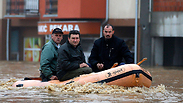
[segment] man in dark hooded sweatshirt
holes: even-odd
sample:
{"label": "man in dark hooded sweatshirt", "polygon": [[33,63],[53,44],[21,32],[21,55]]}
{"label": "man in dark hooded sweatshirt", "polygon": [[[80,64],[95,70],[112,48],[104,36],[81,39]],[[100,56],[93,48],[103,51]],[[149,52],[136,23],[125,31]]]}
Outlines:
{"label": "man in dark hooded sweatshirt", "polygon": [[113,63],[118,63],[119,65],[124,64],[123,58],[124,60],[125,58],[126,64],[134,63],[134,61],[131,53],[129,49],[124,40],[123,40],[119,38],[114,35],[114,27],[110,24],[108,24],[104,26],[103,35],[104,36],[100,38],[95,41],[89,58],[89,62],[91,66],[93,71],[96,72],[102,71],[108,69],[109,69],[115,64]]}

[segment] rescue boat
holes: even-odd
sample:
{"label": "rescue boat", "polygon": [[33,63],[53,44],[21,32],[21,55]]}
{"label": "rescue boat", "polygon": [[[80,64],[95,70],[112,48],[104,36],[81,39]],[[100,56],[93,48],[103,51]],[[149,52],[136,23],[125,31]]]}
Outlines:
{"label": "rescue boat", "polygon": [[93,83],[105,83],[109,85],[115,85],[127,87],[132,87],[136,86],[140,87],[144,86],[146,87],[150,87],[152,82],[152,78],[150,72],[140,67],[139,65],[135,64],[126,64],[124,65],[123,65],[116,67],[103,71],[96,73],[85,74],[75,78],[68,80],[65,81],[53,80],[47,82],[43,82],[40,80],[21,80],[16,82],[11,86],[16,87],[22,87],[39,86],[47,86],[51,84],[64,84],[66,85],[70,83],[77,82],[83,85],[86,83],[90,82]]}

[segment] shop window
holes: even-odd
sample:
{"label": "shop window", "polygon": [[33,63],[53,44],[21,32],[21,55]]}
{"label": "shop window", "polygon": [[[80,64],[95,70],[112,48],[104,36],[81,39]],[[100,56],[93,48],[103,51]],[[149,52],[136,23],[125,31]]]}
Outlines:
{"label": "shop window", "polygon": [[30,61],[39,62],[40,61],[41,47],[41,38],[24,38],[24,61]]}
{"label": "shop window", "polygon": [[45,35],[45,43],[49,42],[50,38],[51,40],[51,35]]}

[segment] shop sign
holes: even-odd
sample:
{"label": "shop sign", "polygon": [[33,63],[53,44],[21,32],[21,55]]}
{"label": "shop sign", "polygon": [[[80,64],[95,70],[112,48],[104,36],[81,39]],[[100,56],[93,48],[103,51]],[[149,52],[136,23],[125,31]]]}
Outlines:
{"label": "shop sign", "polygon": [[100,34],[100,27],[101,23],[99,22],[39,22],[38,25],[38,34],[43,35],[51,34],[54,28],[61,28],[64,33],[64,34],[68,34],[70,30],[76,30],[80,31],[81,34]]}

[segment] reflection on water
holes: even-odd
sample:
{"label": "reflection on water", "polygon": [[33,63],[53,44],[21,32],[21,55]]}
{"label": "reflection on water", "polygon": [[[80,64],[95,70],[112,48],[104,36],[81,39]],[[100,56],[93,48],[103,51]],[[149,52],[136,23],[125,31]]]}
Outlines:
{"label": "reflection on water", "polygon": [[21,80],[25,77],[39,77],[39,63],[29,62],[14,62],[0,61],[0,80],[1,78],[0,87],[0,102],[36,102],[34,103],[41,102],[51,102],[55,103],[66,102],[105,102],[109,103],[120,102],[157,102],[183,102],[183,79],[182,81],[183,67],[142,67],[148,70],[151,74],[153,78],[152,86],[150,88],[142,87],[128,87],[130,88],[119,86],[114,86],[116,85],[111,86],[104,84],[100,84],[88,83],[84,85],[80,85],[77,83],[73,83],[66,85],[52,85],[44,87],[31,87],[23,88],[25,87],[14,88],[10,86],[17,80]]}

